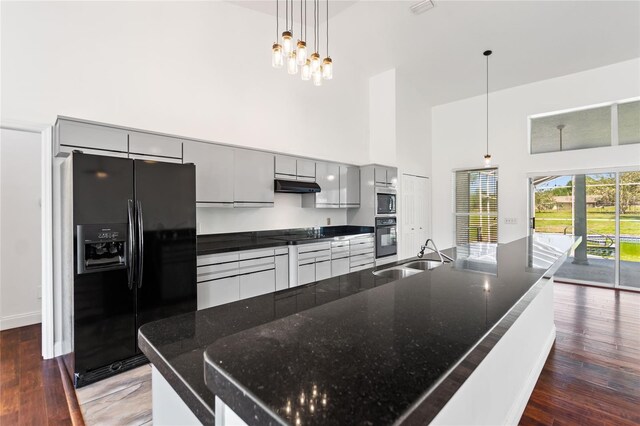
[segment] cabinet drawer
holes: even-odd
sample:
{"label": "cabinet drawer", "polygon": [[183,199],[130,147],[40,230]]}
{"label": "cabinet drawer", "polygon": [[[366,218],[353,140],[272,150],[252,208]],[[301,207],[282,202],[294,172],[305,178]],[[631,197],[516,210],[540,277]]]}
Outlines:
{"label": "cabinet drawer", "polygon": [[330,242],[325,242],[321,243],[306,244],[299,246],[298,252],[301,254],[303,253],[316,251],[323,250],[330,250],[331,246]]}
{"label": "cabinet drawer", "polygon": [[68,145],[74,147],[83,147],[104,150],[123,152],[128,152],[127,136],[127,132],[109,127],[99,125],[62,120],[59,120],[57,127],[57,136],[59,145]]}
{"label": "cabinet drawer", "polygon": [[274,256],[274,249],[267,249],[261,250],[263,249],[259,250],[254,250],[239,252],[239,260],[244,260],[264,257],[273,256]]}
{"label": "cabinet drawer", "polygon": [[374,263],[374,255],[372,254],[361,254],[363,255],[351,256],[350,259],[350,265],[351,267],[360,265],[368,263]]}
{"label": "cabinet drawer", "polygon": [[359,255],[363,254],[374,253],[375,248],[374,250],[373,244],[369,244],[371,245],[359,245],[356,247],[351,247],[350,251],[350,255],[353,256]]}
{"label": "cabinet drawer", "polygon": [[374,263],[370,263],[366,264],[354,266],[351,266],[350,271],[350,272],[354,272],[367,269],[369,268],[373,268],[374,267]]}
{"label": "cabinet drawer", "polygon": [[330,258],[332,252],[328,249],[323,249],[325,250],[320,250],[301,253],[299,253],[298,259],[301,261],[310,259],[323,258]]}
{"label": "cabinet drawer", "polygon": [[275,264],[273,255],[271,257],[239,261],[239,273],[240,275],[262,271],[262,270],[275,268]]}
{"label": "cabinet drawer", "polygon": [[237,276],[197,284],[197,306],[199,310],[240,300],[239,276]]}
{"label": "cabinet drawer", "polygon": [[214,264],[227,262],[238,261],[239,259],[239,253],[235,252],[236,253],[224,253],[205,255],[201,255],[197,256],[197,266],[211,265]]}
{"label": "cabinet drawer", "polygon": [[238,262],[226,262],[228,263],[215,264],[211,265],[201,266],[197,268],[197,282],[201,282],[213,280],[231,276],[238,275],[239,270],[239,266]]}
{"label": "cabinet drawer", "polygon": [[171,137],[139,132],[129,132],[129,152],[132,153],[152,156],[169,157],[182,159],[182,141],[179,139]]}
{"label": "cabinet drawer", "polygon": [[263,271],[244,275],[240,275],[240,299],[244,299],[276,291],[275,290],[275,269]]}

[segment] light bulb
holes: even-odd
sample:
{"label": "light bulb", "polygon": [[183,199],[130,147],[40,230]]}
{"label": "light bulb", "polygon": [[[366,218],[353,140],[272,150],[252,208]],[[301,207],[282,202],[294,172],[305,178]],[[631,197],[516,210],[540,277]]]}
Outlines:
{"label": "light bulb", "polygon": [[284,53],[285,55],[289,55],[293,50],[293,46],[292,33],[289,31],[284,31],[282,34],[282,41]]}
{"label": "light bulb", "polygon": [[486,154],[484,157],[484,161],[485,167],[489,167],[491,163],[491,156],[490,154]]}
{"label": "light bulb", "polygon": [[275,68],[280,68],[283,66],[284,62],[283,57],[282,47],[279,43],[274,43],[272,47],[272,66]]}
{"label": "light bulb", "polygon": [[306,42],[299,40],[297,43],[297,61],[298,65],[304,65],[307,59],[307,57]]}
{"label": "light bulb", "polygon": [[288,74],[294,75],[297,74],[298,70],[298,66],[296,60],[296,52],[294,51],[289,54],[289,55],[287,59],[287,70]]}
{"label": "light bulb", "polygon": [[323,61],[322,66],[323,74],[323,78],[326,80],[331,80],[333,77],[332,61],[330,57],[326,57]]}
{"label": "light bulb", "polygon": [[301,71],[301,78],[306,81],[311,79],[311,74],[312,76],[311,69],[310,61],[308,58],[303,66],[302,64]]}
{"label": "light bulb", "polygon": [[315,52],[314,53],[310,55],[311,65],[311,71],[314,72],[320,68],[321,64],[319,53]]}
{"label": "light bulb", "polygon": [[321,86],[322,84],[322,71],[321,67],[315,71],[313,71],[312,76],[313,80],[313,84],[316,86]]}

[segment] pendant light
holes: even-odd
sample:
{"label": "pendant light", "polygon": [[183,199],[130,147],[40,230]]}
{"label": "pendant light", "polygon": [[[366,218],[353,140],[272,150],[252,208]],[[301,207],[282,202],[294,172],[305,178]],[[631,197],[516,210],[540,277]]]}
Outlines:
{"label": "pendant light", "polygon": [[289,30],[289,0],[285,0],[286,11],[285,16],[286,14],[286,30],[282,34],[282,43],[283,47],[284,55],[288,58],[293,50],[293,36],[292,31]]}
{"label": "pendant light", "polygon": [[327,57],[324,58],[322,65],[322,77],[327,80],[331,80],[333,77],[333,67],[332,60],[329,55],[329,0],[326,0],[326,41]]}
{"label": "pendant light", "polygon": [[[298,39],[297,46],[296,56],[297,60],[297,64],[301,66],[305,64],[307,59],[306,43],[303,39]],[[300,37],[302,38],[304,34],[303,33],[303,0],[300,0]]]}
{"label": "pendant light", "polygon": [[279,34],[279,0],[276,0],[276,40],[272,46],[272,66],[275,68],[281,68],[283,65],[283,50],[281,45],[277,42]]}
{"label": "pendant light", "polygon": [[[326,0],[326,40],[327,52],[326,57],[322,59],[319,52],[320,44],[320,10],[321,0],[300,0],[300,33],[297,41],[294,45],[293,19],[294,15],[294,0],[285,0],[285,19],[286,29],[282,34],[280,43],[274,42],[272,46],[272,67],[281,68],[286,65],[288,74],[296,74],[300,71],[301,79],[307,81],[312,79],[314,86],[322,86],[322,80],[331,80],[333,76],[333,64],[329,52],[329,0]],[[307,31],[307,1],[313,1],[314,15],[313,53],[309,54],[309,48],[306,35]],[[276,0],[276,37],[279,33],[279,0]]]}
{"label": "pendant light", "polygon": [[486,58],[486,69],[487,67],[486,76],[486,153],[484,157],[484,161],[485,167],[489,167],[491,164],[491,156],[489,153],[489,57],[493,52],[490,50],[486,50],[483,54]]}

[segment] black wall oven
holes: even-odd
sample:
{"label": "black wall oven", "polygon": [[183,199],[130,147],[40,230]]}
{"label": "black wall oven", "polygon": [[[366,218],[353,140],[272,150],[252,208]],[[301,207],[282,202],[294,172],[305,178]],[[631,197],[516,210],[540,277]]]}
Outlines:
{"label": "black wall oven", "polygon": [[396,217],[381,217],[376,219],[375,225],[376,225],[375,231],[376,235],[376,258],[380,258],[388,256],[392,256],[397,254],[397,226]]}

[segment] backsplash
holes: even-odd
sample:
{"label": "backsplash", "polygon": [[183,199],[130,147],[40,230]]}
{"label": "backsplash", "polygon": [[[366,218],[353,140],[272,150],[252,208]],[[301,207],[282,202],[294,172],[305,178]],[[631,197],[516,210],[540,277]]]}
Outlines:
{"label": "backsplash", "polygon": [[274,200],[275,206],[271,208],[215,208],[205,207],[197,208],[197,234],[209,234],[254,231],[311,227],[328,225],[326,218],[330,218],[330,226],[347,225],[346,209],[325,209],[301,208],[301,194],[276,193]]}

